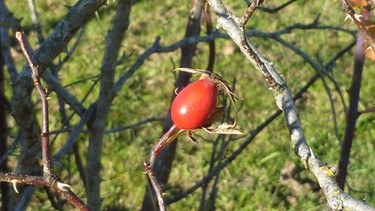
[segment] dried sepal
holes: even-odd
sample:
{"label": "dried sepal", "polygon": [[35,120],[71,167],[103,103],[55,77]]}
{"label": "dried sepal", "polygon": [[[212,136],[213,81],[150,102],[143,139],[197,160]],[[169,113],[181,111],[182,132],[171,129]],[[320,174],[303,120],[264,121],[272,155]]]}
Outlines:
{"label": "dried sepal", "polygon": [[187,131],[188,138],[193,142],[196,144],[199,142],[194,138],[194,137],[191,131]]}
{"label": "dried sepal", "polygon": [[219,125],[215,128],[205,128],[203,127],[202,129],[209,133],[218,134],[235,134],[239,135],[243,134],[239,129],[235,128],[235,125],[224,122],[225,123],[223,123]]}
{"label": "dried sepal", "polygon": [[214,109],[214,110],[207,120],[202,126],[203,127],[210,127],[213,123],[221,120],[223,116],[225,108],[223,107],[218,107]]}
{"label": "dried sepal", "polygon": [[180,71],[190,73],[196,75],[202,74],[201,75],[201,77],[206,78],[206,77],[210,77],[213,73],[212,72],[207,70],[199,69],[190,68],[180,67],[181,68],[177,68],[172,71]]}

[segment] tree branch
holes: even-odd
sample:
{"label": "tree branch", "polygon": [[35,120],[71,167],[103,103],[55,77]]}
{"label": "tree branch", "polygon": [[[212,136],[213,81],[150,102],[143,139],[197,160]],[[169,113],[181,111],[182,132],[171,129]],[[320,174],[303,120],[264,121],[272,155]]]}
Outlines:
{"label": "tree branch", "polygon": [[[346,181],[347,174],[348,174],[347,170],[349,163],[350,154],[353,140],[355,136],[357,117],[358,119],[358,104],[359,102],[361,85],[363,69],[365,58],[365,36],[362,31],[358,31],[358,34],[356,43],[356,47],[352,80],[350,89],[349,94],[349,107],[347,112],[346,121],[346,125],[344,139],[342,143],[341,153],[340,156],[338,173],[336,177],[337,182],[341,189],[344,189]],[[362,10],[363,17],[367,20],[369,17],[369,11]]]}
{"label": "tree branch", "polygon": [[[243,53],[262,74],[264,78],[273,92],[277,106],[283,111],[286,122],[295,151],[296,155],[300,158],[302,163],[315,175],[327,198],[328,204],[333,210],[339,210],[348,207],[359,210],[375,210],[363,202],[355,199],[342,191],[335,182],[334,175],[327,165],[316,157],[307,143],[305,139],[303,130],[299,119],[297,110],[292,99],[291,95],[285,82],[273,67],[272,63],[261,54],[245,35],[238,21],[240,19],[236,17],[224,7],[224,3],[219,0],[210,0],[209,3],[218,17],[218,22],[219,26],[226,30],[233,40],[239,47]],[[355,206],[352,205],[355,201]]]}
{"label": "tree branch", "polygon": [[56,176],[52,169],[49,150],[50,147],[49,142],[49,124],[48,101],[48,92],[42,85],[40,80],[39,69],[31,57],[31,48],[26,42],[22,32],[16,32],[16,37],[32,71],[31,75],[35,86],[40,96],[41,101],[42,105],[42,131],[41,135],[42,143],[42,150],[43,172],[43,177],[25,176],[20,176],[11,174],[7,174],[3,177],[10,180],[14,185],[15,190],[17,191],[15,184],[17,183],[32,184],[36,184],[40,185],[49,186],[53,188],[66,198],[75,206],[83,210],[87,210],[87,206],[70,190],[70,186],[66,184],[62,183],[61,179]]}
{"label": "tree branch", "polygon": [[107,117],[114,98],[113,89],[117,60],[122,41],[129,24],[129,17],[132,5],[132,0],[119,0],[118,3],[115,19],[112,29],[108,34],[106,38],[106,47],[101,69],[102,76],[100,82],[100,91],[99,96],[95,104],[96,107],[94,113],[95,118],[91,118],[88,123],[89,141],[87,156],[86,171],[86,182],[88,202],[89,207],[95,210],[100,210],[102,202],[100,194],[100,188],[101,178],[100,174],[101,168],[101,154],[104,133]]}

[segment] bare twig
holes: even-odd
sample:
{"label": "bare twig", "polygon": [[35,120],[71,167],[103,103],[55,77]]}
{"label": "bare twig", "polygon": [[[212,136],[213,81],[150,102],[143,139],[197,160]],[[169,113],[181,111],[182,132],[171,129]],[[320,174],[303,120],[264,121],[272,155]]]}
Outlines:
{"label": "bare twig", "polygon": [[32,71],[32,79],[37,90],[40,96],[42,105],[42,131],[41,135],[42,141],[42,150],[43,172],[43,176],[22,176],[11,174],[5,174],[5,178],[10,182],[14,184],[15,190],[17,190],[15,185],[16,183],[31,184],[38,185],[49,186],[53,188],[66,198],[74,206],[82,210],[87,210],[86,204],[80,199],[70,190],[70,186],[61,182],[61,180],[53,173],[52,168],[51,161],[49,151],[49,125],[48,116],[49,118],[48,109],[48,92],[42,85],[40,80],[39,69],[31,57],[31,49],[26,42],[22,32],[17,32],[16,37],[27,60]]}
{"label": "bare twig", "polygon": [[[167,46],[161,46],[160,43],[161,37],[156,37],[153,45],[143,52],[136,60],[133,64],[124,75],[121,76],[119,80],[115,84],[113,90],[114,93],[118,92],[122,88],[125,83],[130,77],[145,61],[148,58],[155,53],[165,53],[172,52],[182,47],[196,43],[205,42],[209,42],[213,40],[218,38],[229,39],[230,37],[227,33],[223,33],[219,31],[214,31],[208,35],[204,36],[191,36],[185,37],[181,40]],[[348,33],[354,36],[355,31],[333,26],[322,26],[317,24],[314,22],[310,24],[303,24],[299,23],[288,26],[281,30],[274,32],[262,32],[254,29],[246,31],[246,36],[253,36],[266,38],[270,38],[280,36],[284,34],[288,34],[297,29],[323,29],[336,30],[341,32]]]}
{"label": "bare twig", "polygon": [[[323,83],[324,88],[327,94],[331,107],[332,114],[334,118],[333,119],[333,120],[335,131],[336,136],[338,140],[341,140],[339,134],[337,121],[336,114],[336,110],[333,97],[331,93],[331,88],[329,87],[327,82],[324,76],[328,76],[332,83],[334,84],[335,88],[339,95],[343,106],[345,111],[346,107],[343,94],[338,85],[335,79],[328,74],[328,70],[332,68],[333,64],[328,64],[324,67],[323,67],[308,56],[306,52],[299,48],[286,41],[279,36],[276,35],[272,37],[272,38],[293,51],[297,54],[303,57],[306,62],[314,69],[319,76]],[[354,40],[353,42],[348,45],[347,48],[345,48],[343,52],[347,52],[347,50],[352,48],[355,44]]]}
{"label": "bare twig", "polygon": [[59,160],[70,151],[78,138],[83,129],[83,128],[89,120],[94,112],[95,108],[95,106],[90,106],[92,107],[89,107],[80,120],[80,121],[76,127],[74,128],[65,144],[52,158],[53,161],[57,161]]}
{"label": "bare twig", "polygon": [[23,36],[23,32],[18,31],[20,32],[16,32],[16,37],[18,41],[30,67],[32,72],[31,76],[35,86],[40,96],[42,107],[42,130],[41,134],[42,142],[42,151],[43,169],[43,173],[45,177],[49,177],[51,174],[51,170],[52,168],[49,153],[49,122],[48,117],[49,119],[48,110],[48,92],[44,88],[41,83],[40,78],[38,66],[34,62],[31,57],[31,49],[28,45]]}
{"label": "bare twig", "polygon": [[[22,133],[22,142],[20,155],[18,159],[17,167],[15,171],[18,174],[29,174],[39,159],[36,153],[40,151],[39,141],[40,135],[40,131],[39,124],[35,116],[34,109],[31,97],[31,91],[35,88],[30,78],[30,68],[26,65],[23,71],[14,79],[12,87],[13,94],[11,102],[12,113],[19,126],[20,130]],[[92,17],[93,13],[107,2],[103,0],[87,0],[83,1],[78,1],[68,12],[55,28],[51,34],[40,47],[33,53],[32,58],[39,68],[40,74],[41,76],[45,70],[60,53],[66,50],[68,44],[80,27],[89,21]],[[13,194],[10,198],[13,204],[17,203],[19,195]]]}
{"label": "bare twig", "polygon": [[[211,40],[210,42],[209,40],[209,55],[208,64],[206,70],[213,72],[214,64],[216,56],[215,54],[216,52],[215,40]],[[210,9],[209,7],[204,7],[206,8],[202,11],[203,13],[204,18],[206,26],[206,34],[209,35],[212,33],[214,33]]]}
{"label": "bare twig", "polygon": [[283,9],[294,2],[298,0],[290,0],[282,4],[281,5],[274,8],[270,8],[262,6],[259,6],[258,9],[262,11],[264,11],[270,13],[275,13]]}
{"label": "bare twig", "polygon": [[[346,177],[348,173],[347,170],[349,163],[350,154],[353,140],[355,136],[357,118],[358,116],[358,105],[359,101],[362,77],[365,55],[365,36],[362,31],[358,31],[358,35],[356,44],[356,48],[353,71],[352,80],[349,97],[349,107],[347,112],[345,133],[344,138],[342,145],[340,158],[339,163],[338,173],[336,177],[337,182],[341,189],[344,189],[346,181]],[[369,17],[369,11],[362,10],[363,18],[368,19]]]}
{"label": "bare twig", "polygon": [[164,202],[163,191],[163,190],[160,184],[154,174],[152,170],[152,168],[150,164],[145,161],[144,161],[143,165],[145,170],[145,172],[151,184],[151,186],[153,190],[149,190],[152,192],[155,192],[159,207],[159,211],[165,211],[166,209],[166,203]]}
{"label": "bare twig", "polygon": [[106,130],[105,133],[111,133],[118,132],[130,129],[135,128],[144,124],[156,121],[161,121],[166,119],[163,117],[152,117],[141,121],[137,122],[133,124],[128,125]]}
{"label": "bare twig", "polygon": [[1,22],[0,33],[1,49],[6,66],[10,76],[10,80],[11,80],[13,84],[18,76],[18,75],[16,67],[10,51],[10,40],[8,35],[10,27],[12,26],[12,24],[16,22],[18,26],[18,23],[8,10],[5,4],[4,5],[4,1],[0,1],[0,24]]}
{"label": "bare twig", "polygon": [[375,107],[371,107],[373,108],[368,108],[364,110],[358,112],[358,116],[366,113],[375,113]]}
{"label": "bare twig", "polygon": [[261,4],[262,4],[263,1],[261,0],[254,0],[250,5],[246,11],[238,21],[240,26],[240,27],[244,28],[244,27],[247,23],[249,19],[250,19],[252,15],[255,11],[257,7]]}
{"label": "bare twig", "polygon": [[44,41],[44,39],[41,27],[40,28],[38,13],[37,13],[34,0],[28,0],[28,3],[31,14],[31,19],[33,22],[36,33],[37,33],[38,39],[39,44],[42,44]]}

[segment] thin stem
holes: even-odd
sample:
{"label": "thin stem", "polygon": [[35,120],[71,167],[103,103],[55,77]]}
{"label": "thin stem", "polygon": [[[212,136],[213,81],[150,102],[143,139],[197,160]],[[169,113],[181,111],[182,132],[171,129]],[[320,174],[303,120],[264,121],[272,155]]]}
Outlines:
{"label": "thin stem", "polygon": [[35,86],[40,96],[42,107],[42,130],[41,134],[42,142],[42,149],[43,171],[44,175],[48,177],[51,173],[52,165],[51,167],[51,162],[49,154],[49,125],[48,102],[48,93],[43,87],[41,83],[38,66],[34,62],[31,57],[31,49],[21,31],[16,32],[16,37],[27,60],[32,72],[31,76],[33,80]]}
{"label": "thin stem", "polygon": [[166,209],[166,204],[164,200],[162,187],[161,186],[159,182],[157,180],[152,170],[152,168],[150,164],[146,162],[144,162],[144,168],[146,172],[146,174],[148,178],[151,183],[152,187],[154,191],[155,192],[159,207],[159,211],[165,211]]}
{"label": "thin stem", "polygon": [[14,188],[16,183],[20,183],[37,185],[41,185],[50,187],[54,189],[61,195],[65,197],[72,205],[81,210],[89,210],[86,204],[70,190],[71,188],[69,185],[62,183],[61,179],[52,171],[52,167],[49,152],[49,143],[48,104],[48,93],[43,87],[41,83],[39,72],[39,68],[32,59],[31,54],[32,50],[23,34],[20,30],[16,32],[16,37],[27,60],[32,71],[31,76],[35,86],[40,96],[42,105],[42,130],[41,134],[42,144],[42,151],[43,173],[43,177],[37,176],[31,176],[29,175],[23,176],[11,174],[0,175],[1,181],[5,181],[13,183]]}
{"label": "thin stem", "polygon": [[263,1],[259,0],[256,0],[252,2],[248,8],[239,21],[239,26],[245,27],[245,26],[250,18],[257,8]]}
{"label": "thin stem", "polygon": [[[358,117],[358,105],[360,93],[361,83],[364,63],[365,39],[363,32],[359,31],[357,39],[355,57],[353,73],[351,86],[349,96],[349,106],[347,114],[346,122],[346,126],[345,133],[340,156],[338,173],[336,179],[340,188],[344,189],[347,175],[347,170],[349,163],[350,154],[353,140],[355,135],[356,127],[356,121]],[[364,16],[369,16],[368,11],[362,11],[364,14]]]}

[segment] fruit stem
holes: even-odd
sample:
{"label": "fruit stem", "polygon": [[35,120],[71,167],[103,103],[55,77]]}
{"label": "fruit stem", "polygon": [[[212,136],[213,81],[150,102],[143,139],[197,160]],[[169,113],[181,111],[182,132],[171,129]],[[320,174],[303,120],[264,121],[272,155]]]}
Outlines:
{"label": "fruit stem", "polygon": [[174,123],[169,130],[157,141],[152,150],[151,155],[150,162],[150,166],[153,167],[156,158],[163,149],[172,142],[180,135],[184,132],[187,131],[177,127]]}

